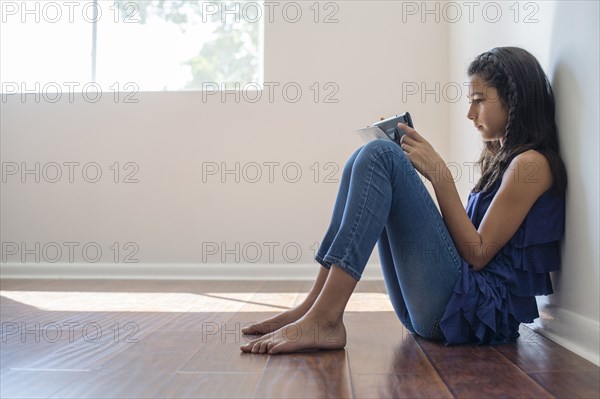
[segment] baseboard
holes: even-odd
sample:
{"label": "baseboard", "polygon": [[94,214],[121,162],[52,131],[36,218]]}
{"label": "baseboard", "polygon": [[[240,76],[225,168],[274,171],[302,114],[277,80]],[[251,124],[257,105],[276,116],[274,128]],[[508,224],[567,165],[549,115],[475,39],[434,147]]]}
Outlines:
{"label": "baseboard", "polygon": [[[314,280],[321,265],[315,262],[311,264],[185,264],[133,263],[110,264],[38,263],[0,263],[0,274],[1,278],[42,279],[104,279],[179,280],[300,280]],[[376,263],[368,263],[360,280],[384,280],[380,265]]]}
{"label": "baseboard", "polygon": [[587,318],[576,313],[557,306],[550,303],[546,297],[538,297],[538,301],[540,318],[536,319],[533,325],[535,331],[571,351],[595,364],[600,366],[600,322]]}

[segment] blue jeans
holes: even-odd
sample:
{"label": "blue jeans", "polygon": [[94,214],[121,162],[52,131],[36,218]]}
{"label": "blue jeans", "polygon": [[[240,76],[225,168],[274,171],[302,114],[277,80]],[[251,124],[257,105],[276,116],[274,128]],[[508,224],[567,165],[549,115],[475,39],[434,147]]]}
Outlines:
{"label": "blue jeans", "polygon": [[361,147],[351,155],[344,168],[330,224],[314,259],[329,270],[333,263],[358,281],[377,242],[386,287],[396,313],[403,325],[412,333],[431,339],[440,340],[444,338],[438,326],[461,270],[462,262],[441,215],[416,170],[403,150],[394,142],[383,140],[374,140]]}

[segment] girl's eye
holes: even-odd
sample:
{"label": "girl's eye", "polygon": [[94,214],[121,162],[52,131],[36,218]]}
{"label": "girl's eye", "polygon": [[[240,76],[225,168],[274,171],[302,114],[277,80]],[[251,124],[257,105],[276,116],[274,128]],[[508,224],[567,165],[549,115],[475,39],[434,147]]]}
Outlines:
{"label": "girl's eye", "polygon": [[482,102],[484,100],[482,99],[474,99],[473,101],[478,104]]}

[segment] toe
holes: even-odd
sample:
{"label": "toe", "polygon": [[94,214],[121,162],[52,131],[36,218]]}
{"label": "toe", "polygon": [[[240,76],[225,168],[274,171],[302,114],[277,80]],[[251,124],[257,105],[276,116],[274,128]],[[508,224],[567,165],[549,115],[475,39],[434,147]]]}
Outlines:
{"label": "toe", "polygon": [[281,347],[282,347],[282,343],[278,343],[280,344],[275,344],[271,346],[268,352],[268,353],[272,355],[279,353],[280,353]]}
{"label": "toe", "polygon": [[263,341],[260,345],[258,353],[265,353],[267,352],[267,348],[269,343],[268,341]]}
{"label": "toe", "polygon": [[261,341],[257,341],[259,342],[254,343],[251,350],[251,353],[258,353],[259,349],[260,349]]}
{"label": "toe", "polygon": [[243,327],[242,329],[242,333],[245,334],[256,334],[257,330],[257,324],[251,324],[251,325]]}
{"label": "toe", "polygon": [[260,338],[256,338],[256,339],[251,340],[240,347],[241,350],[245,352],[250,352],[254,345],[254,344],[260,340]]}
{"label": "toe", "polygon": [[274,342],[269,342],[267,345],[266,349],[266,353],[270,354],[272,353],[271,351],[274,346],[276,346],[276,343]]}
{"label": "toe", "polygon": [[251,341],[241,346],[240,347],[241,350],[245,352],[250,352],[253,346],[255,341]]}

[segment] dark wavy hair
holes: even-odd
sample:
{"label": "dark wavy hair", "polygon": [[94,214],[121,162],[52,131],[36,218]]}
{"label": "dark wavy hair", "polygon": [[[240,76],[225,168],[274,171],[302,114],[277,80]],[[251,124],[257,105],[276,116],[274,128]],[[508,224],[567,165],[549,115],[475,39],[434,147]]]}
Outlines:
{"label": "dark wavy hair", "polygon": [[553,192],[557,195],[565,195],[567,183],[566,169],[560,154],[557,126],[555,120],[555,101],[550,82],[536,58],[526,50],[515,47],[496,47],[477,56],[468,66],[468,76],[478,75],[486,84],[498,90],[501,103],[507,111],[508,115],[504,141],[501,148],[499,141],[485,141],[483,150],[478,161],[478,165],[481,171],[481,176],[473,189],[474,192],[487,191],[501,178],[514,157],[525,151],[533,149],[543,154],[549,162],[553,176]]}

